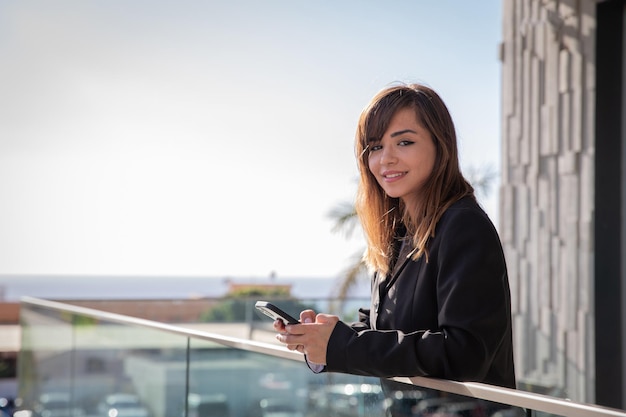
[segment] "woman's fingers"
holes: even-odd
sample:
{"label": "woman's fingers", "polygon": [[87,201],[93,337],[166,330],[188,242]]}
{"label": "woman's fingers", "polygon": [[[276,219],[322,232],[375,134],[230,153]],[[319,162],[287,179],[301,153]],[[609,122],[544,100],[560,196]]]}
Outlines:
{"label": "woman's fingers", "polygon": [[323,314],[316,314],[311,310],[304,310],[300,316],[301,324],[295,324],[286,326],[275,323],[274,327],[280,333],[276,335],[277,340],[287,345],[288,350],[297,351],[306,354],[310,361],[321,364],[326,364],[326,355],[327,345],[331,334],[336,324],[339,320],[338,316]]}
{"label": "woman's fingers", "polygon": [[297,351],[301,353],[304,353],[304,346],[302,345],[287,345],[288,350]]}
{"label": "woman's fingers", "polygon": [[279,319],[278,319],[273,322],[274,331],[275,330],[280,333],[281,333],[285,331],[285,325],[283,321]]}
{"label": "woman's fingers", "polygon": [[300,313],[300,322],[303,323],[311,323],[315,322],[316,314],[314,311],[309,309],[310,310],[305,310]]}

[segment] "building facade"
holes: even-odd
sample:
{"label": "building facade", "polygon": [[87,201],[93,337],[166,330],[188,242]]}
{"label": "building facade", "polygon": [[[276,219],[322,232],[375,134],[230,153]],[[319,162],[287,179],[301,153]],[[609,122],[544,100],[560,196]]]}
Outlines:
{"label": "building facade", "polygon": [[[624,408],[624,340],[625,260],[624,203],[624,139],[623,36],[625,1],[563,0],[503,0],[503,31],[500,55],[502,63],[502,183],[500,195],[500,231],[506,252],[512,289],[517,371],[521,387],[540,388],[549,393],[574,400]],[[606,112],[609,102],[612,107],[608,118]]]}

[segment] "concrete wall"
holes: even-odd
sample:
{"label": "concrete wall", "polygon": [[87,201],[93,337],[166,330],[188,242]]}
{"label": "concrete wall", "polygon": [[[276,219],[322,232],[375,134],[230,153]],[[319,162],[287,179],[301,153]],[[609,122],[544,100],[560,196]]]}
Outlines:
{"label": "concrete wall", "polygon": [[503,0],[502,87],[502,184],[500,196],[500,231],[506,253],[512,289],[517,371],[519,381],[554,388],[552,393],[579,401],[593,402],[594,383],[593,350],[593,280],[594,180],[595,16],[596,2],[589,0]]}

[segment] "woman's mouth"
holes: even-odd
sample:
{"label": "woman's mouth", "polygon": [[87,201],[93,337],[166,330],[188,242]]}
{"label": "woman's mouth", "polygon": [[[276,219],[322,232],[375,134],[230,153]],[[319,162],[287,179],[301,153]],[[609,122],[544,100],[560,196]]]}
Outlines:
{"label": "woman's mouth", "polygon": [[406,175],[407,172],[397,172],[393,171],[395,172],[384,172],[382,175],[385,181],[390,182],[397,180],[405,175]]}

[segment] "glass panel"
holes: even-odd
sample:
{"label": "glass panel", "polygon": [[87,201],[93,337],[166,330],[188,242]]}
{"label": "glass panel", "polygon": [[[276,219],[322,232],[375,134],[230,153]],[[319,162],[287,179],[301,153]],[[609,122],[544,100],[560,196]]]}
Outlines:
{"label": "glass panel", "polygon": [[389,380],[381,381],[384,394],[384,399],[385,416],[426,416],[449,417],[522,417],[526,416],[525,410],[506,405],[450,393]]}
{"label": "glass panel", "polygon": [[311,377],[313,384],[310,393],[310,416],[335,416],[339,417],[358,416],[368,416],[381,417],[386,416],[385,411],[386,404],[384,394],[378,378],[364,377],[352,375],[328,373]]}
{"label": "glass panel", "polygon": [[[558,417],[554,414],[532,411],[387,380],[350,375],[329,373],[315,374],[300,360],[286,359],[227,346],[196,337],[192,338],[138,325],[117,323],[30,304],[22,303],[22,347],[18,363],[19,394],[23,401],[20,409],[35,412],[25,415],[36,417],[286,417],[348,417],[353,416],[384,417],[402,416],[473,417]],[[255,339],[281,346],[273,338],[274,332],[269,321],[259,314],[258,323],[266,326],[252,326],[253,321],[248,314],[249,323],[205,323],[199,328],[216,333],[229,327],[246,332]],[[330,305],[320,305],[310,302],[313,309],[329,312]],[[278,301],[280,305],[290,309],[289,304]],[[572,411],[562,415],[579,415]],[[253,305],[253,300],[243,306]]]}
{"label": "glass panel", "polygon": [[145,327],[92,320],[77,326],[75,332],[75,358],[74,365],[76,382],[75,395],[76,401],[87,414],[105,417],[153,417],[180,416],[179,410],[172,405],[174,401],[184,397],[187,342],[187,337]]}
{"label": "glass panel", "polygon": [[[74,317],[70,314],[23,304],[20,313],[20,320],[22,336],[21,347],[18,362],[18,375],[19,393],[23,403],[23,407],[36,411],[42,416],[48,414],[45,410],[56,410],[69,407],[73,385],[73,357],[72,346]],[[60,395],[49,395],[55,391],[60,392]]]}
{"label": "glass panel", "polygon": [[269,413],[290,412],[294,414],[281,414],[287,416],[304,412],[307,382],[306,366],[301,363],[223,346],[202,340],[191,340],[190,359],[188,417],[223,416],[242,416],[263,415]]}
{"label": "glass panel", "polygon": [[34,411],[40,417],[96,416],[105,417],[144,417],[181,416],[166,407],[174,399],[184,398],[187,341],[186,337],[139,326],[119,324],[26,305],[22,306],[23,345],[19,363],[20,396],[23,400],[20,408]]}
{"label": "glass panel", "polygon": [[199,340],[192,340],[190,368],[188,412],[188,417],[225,416],[280,417],[349,416],[384,416],[384,399],[378,379],[329,373],[315,374],[304,363],[226,347]]}

